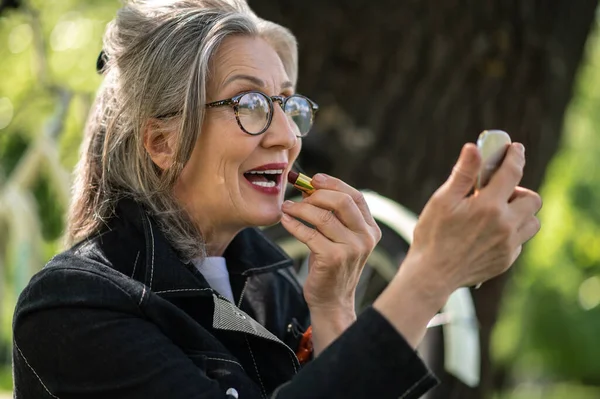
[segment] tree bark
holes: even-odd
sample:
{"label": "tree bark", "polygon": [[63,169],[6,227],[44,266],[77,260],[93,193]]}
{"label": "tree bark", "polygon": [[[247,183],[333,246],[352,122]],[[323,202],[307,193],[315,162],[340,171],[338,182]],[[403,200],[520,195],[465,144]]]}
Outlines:
{"label": "tree bark", "polygon": [[[541,185],[546,166],[559,146],[564,112],[571,96],[577,69],[583,57],[585,43],[595,15],[596,0],[561,0],[547,1],[521,0],[447,1],[427,0],[313,0],[291,1],[249,0],[251,6],[261,17],[278,22],[291,29],[299,41],[300,59],[299,90],[321,105],[314,130],[304,141],[300,163],[309,174],[320,171],[332,174],[357,187],[373,189],[419,212],[435,189],[446,179],[464,142],[475,141],[480,131],[493,128],[504,130],[527,148],[527,164],[523,185],[537,190]],[[431,395],[436,398],[479,398],[488,396],[493,387],[488,344],[505,285],[510,278],[508,274],[486,284],[474,293],[482,336],[482,385],[476,389],[468,389],[450,376],[441,375],[445,383]]]}

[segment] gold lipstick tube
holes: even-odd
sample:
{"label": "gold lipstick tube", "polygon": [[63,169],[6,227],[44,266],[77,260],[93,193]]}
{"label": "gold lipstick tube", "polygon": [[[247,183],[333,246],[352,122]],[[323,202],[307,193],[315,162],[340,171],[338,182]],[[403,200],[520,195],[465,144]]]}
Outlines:
{"label": "gold lipstick tube", "polygon": [[297,173],[291,170],[288,175],[288,180],[294,187],[303,192],[309,195],[313,193],[315,190],[311,183],[311,178],[301,173]]}

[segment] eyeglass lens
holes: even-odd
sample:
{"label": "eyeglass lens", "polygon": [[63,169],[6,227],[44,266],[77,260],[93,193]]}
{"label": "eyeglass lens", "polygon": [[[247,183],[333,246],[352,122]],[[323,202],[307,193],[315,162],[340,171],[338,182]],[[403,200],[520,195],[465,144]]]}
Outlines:
{"label": "eyeglass lens", "polygon": [[[240,123],[245,130],[251,134],[257,134],[265,130],[270,119],[270,108],[269,101],[265,95],[258,93],[252,92],[243,95],[239,100],[238,107],[238,115]],[[291,96],[285,104],[284,111],[287,116],[293,121],[298,130],[299,135],[303,136],[307,134],[312,125],[312,107],[308,100],[300,96]]]}

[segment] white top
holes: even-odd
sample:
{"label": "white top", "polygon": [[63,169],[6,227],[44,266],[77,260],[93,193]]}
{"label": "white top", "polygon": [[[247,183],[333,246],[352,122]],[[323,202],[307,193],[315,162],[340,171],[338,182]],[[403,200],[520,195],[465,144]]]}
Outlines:
{"label": "white top", "polygon": [[192,262],[197,269],[204,277],[213,289],[233,303],[235,304],[225,258],[216,256],[214,257],[206,257],[203,261],[201,258],[193,259]]}

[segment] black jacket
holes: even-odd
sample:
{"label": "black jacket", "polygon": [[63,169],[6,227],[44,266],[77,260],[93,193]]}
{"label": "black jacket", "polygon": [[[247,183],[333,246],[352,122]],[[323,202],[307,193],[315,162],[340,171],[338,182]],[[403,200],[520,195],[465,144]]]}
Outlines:
{"label": "black jacket", "polygon": [[247,229],[238,234],[225,253],[236,304],[230,302],[211,289],[201,274],[192,265],[182,263],[148,214],[132,200],[122,200],[105,230],[55,257],[31,281],[19,298],[14,317],[14,388],[17,399],[42,398],[257,398],[417,398],[438,382],[407,343],[379,313],[371,308],[362,313],[355,324],[317,358],[301,367],[295,354],[299,336],[309,323],[309,315],[300,287],[290,272],[291,260],[256,229]]}

